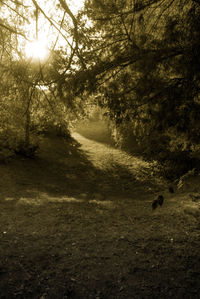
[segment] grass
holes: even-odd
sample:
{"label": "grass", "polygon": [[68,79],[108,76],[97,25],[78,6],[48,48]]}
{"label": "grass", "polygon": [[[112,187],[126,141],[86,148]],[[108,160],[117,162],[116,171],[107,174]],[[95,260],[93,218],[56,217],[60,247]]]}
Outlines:
{"label": "grass", "polygon": [[[7,164],[0,165],[0,298],[141,298],[200,298],[200,264],[199,241],[200,233],[199,214],[187,213],[187,207],[194,205],[187,192],[176,191],[175,194],[168,194],[165,181],[157,175],[155,163],[148,163],[111,147],[75,133],[72,140],[50,137],[42,137],[37,158],[31,160],[20,157]],[[153,212],[151,208],[152,201],[161,192],[164,196],[164,205]],[[200,207],[198,201],[194,207]]]}

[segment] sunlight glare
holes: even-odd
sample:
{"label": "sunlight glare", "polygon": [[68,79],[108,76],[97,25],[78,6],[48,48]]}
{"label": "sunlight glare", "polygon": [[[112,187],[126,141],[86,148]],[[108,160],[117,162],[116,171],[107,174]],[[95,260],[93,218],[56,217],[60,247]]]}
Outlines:
{"label": "sunlight glare", "polygon": [[25,53],[27,58],[39,59],[42,60],[46,58],[48,54],[48,50],[45,42],[41,41],[37,40],[39,41],[34,41],[26,44],[25,49]]}
{"label": "sunlight glare", "polygon": [[79,10],[83,8],[84,4],[85,1],[83,0],[70,0],[68,4],[72,12],[72,13],[77,14]]}

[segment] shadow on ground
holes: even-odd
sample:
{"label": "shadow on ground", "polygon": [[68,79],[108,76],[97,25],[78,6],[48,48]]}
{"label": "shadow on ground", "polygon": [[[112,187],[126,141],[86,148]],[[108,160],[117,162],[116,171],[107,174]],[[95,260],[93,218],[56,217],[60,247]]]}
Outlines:
{"label": "shadow on ground", "polygon": [[[40,198],[53,197],[58,200],[59,197],[73,197],[83,199],[95,199],[95,196],[105,200],[109,196],[124,197],[131,196],[141,188],[145,194],[149,193],[149,189],[153,186],[152,182],[148,182],[142,181],[132,173],[124,166],[116,162],[108,159],[104,162],[108,165],[104,165],[102,170],[93,164],[85,151],[80,148],[82,146],[74,139],[66,139],[48,136],[40,138],[40,149],[35,159],[28,159],[19,156],[11,162],[1,166],[1,174],[0,183],[1,193],[0,198],[4,198],[8,200],[16,200],[28,198],[35,200]],[[142,169],[139,171],[142,173]]]}
{"label": "shadow on ground", "polygon": [[116,153],[117,160],[110,159],[110,152],[105,151],[105,155],[109,154],[107,158],[96,147],[94,153],[90,151],[90,143],[85,144],[88,151],[83,150],[78,142],[72,139],[68,140],[50,137],[42,137],[40,144],[40,150],[36,159],[32,160],[19,157],[10,163],[0,166],[0,291],[0,298],[4,299],[17,298],[23,299],[30,298],[71,298],[75,299],[82,298],[110,299],[123,298],[199,298],[200,294],[199,281],[200,277],[199,270],[200,263],[199,246],[199,221],[192,216],[182,214],[181,197],[177,200],[170,198],[164,202],[164,206],[152,213],[151,209],[151,201],[145,200],[150,193],[149,188],[155,191],[155,186],[151,180],[145,179],[149,170],[142,161],[134,160],[137,165],[134,173],[119,162],[123,157],[121,152]]}

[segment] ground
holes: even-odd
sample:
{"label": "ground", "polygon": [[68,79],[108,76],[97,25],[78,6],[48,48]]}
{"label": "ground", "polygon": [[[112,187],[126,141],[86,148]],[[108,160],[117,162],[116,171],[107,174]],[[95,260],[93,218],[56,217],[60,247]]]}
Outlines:
{"label": "ground", "polygon": [[[200,298],[200,208],[199,177],[187,178],[186,182],[179,183],[179,189],[175,186],[175,193],[168,193],[168,184],[159,174],[159,169],[156,162],[145,162],[139,157],[133,157],[119,149],[115,149],[102,132],[95,130],[94,124],[73,134],[73,140],[49,136],[41,137],[39,155],[34,159],[27,159],[20,157],[0,166],[0,298],[111,298]],[[164,197],[164,205],[152,211],[151,203],[161,193]]]}

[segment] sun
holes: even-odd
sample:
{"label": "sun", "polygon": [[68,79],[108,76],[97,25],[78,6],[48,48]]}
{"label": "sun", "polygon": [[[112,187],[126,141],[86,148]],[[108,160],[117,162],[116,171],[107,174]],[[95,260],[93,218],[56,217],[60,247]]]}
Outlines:
{"label": "sun", "polygon": [[[33,40],[30,42],[25,42],[25,46],[22,48],[26,58],[33,60],[38,60],[43,61],[47,59],[51,53],[51,48],[53,47],[56,49],[62,46],[66,46],[66,37],[69,41],[71,36],[67,36],[66,32],[64,32],[65,38],[60,34],[60,30],[57,25],[60,21],[60,19],[63,14],[63,10],[61,7],[60,11],[55,11],[55,6],[53,5],[47,6],[46,2],[41,0],[37,0],[41,7],[43,11],[49,10],[49,14],[52,14],[54,17],[54,19],[50,25],[46,17],[41,13],[37,15],[37,20],[33,18],[31,22],[27,26],[27,30],[26,30],[29,40]],[[72,12],[76,18],[77,12],[83,9],[85,0],[68,0],[67,4]],[[66,22],[69,22],[70,17],[66,17]],[[51,24],[54,23],[54,26]]]}
{"label": "sun", "polygon": [[31,42],[30,42],[26,44],[25,49],[25,53],[27,58],[29,58],[43,60],[48,56],[48,49],[46,43],[44,41],[36,40]]}

